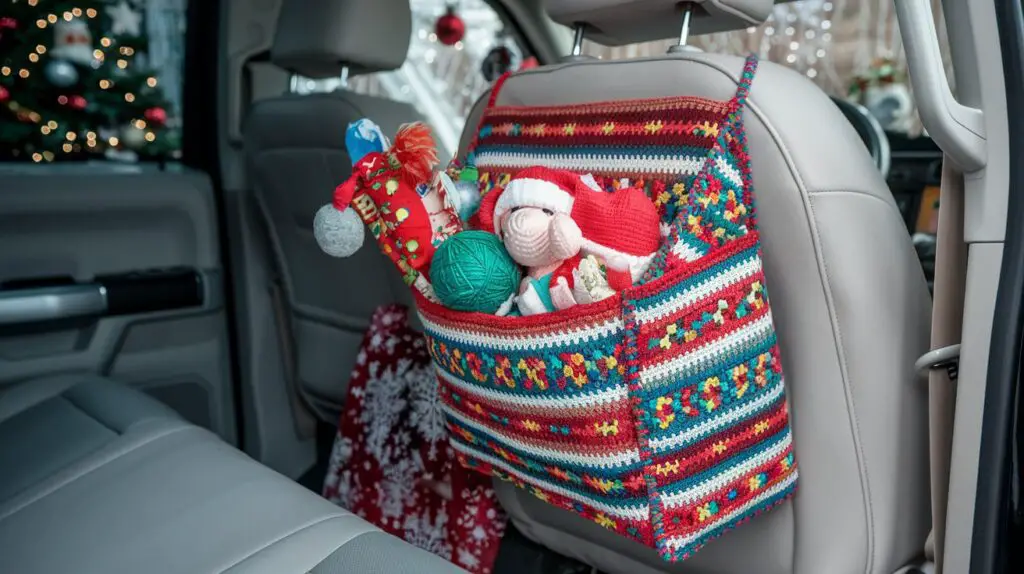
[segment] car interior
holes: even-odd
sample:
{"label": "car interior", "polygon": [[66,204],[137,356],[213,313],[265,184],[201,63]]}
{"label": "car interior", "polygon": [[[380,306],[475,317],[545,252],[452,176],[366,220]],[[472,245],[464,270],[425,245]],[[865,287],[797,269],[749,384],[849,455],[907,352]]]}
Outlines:
{"label": "car interior", "polygon": [[[344,129],[361,118],[372,118],[389,135],[408,122],[425,121],[436,133],[445,160],[465,155],[492,93],[477,61],[457,70],[421,31],[449,6],[463,9],[468,29],[457,53],[489,53],[480,30],[501,49],[515,48],[496,105],[548,106],[688,95],[727,101],[737,89],[746,53],[713,49],[701,39],[784,27],[773,16],[781,9],[823,9],[819,0],[480,0],[450,3],[421,0],[185,0],[134,4],[152,20],[174,3],[181,19],[181,152],[160,161],[0,161],[0,573],[442,573],[463,571],[458,565],[390,534],[319,495],[369,317],[384,303],[416,304],[385,255],[369,245],[345,260],[325,256],[313,235],[313,216],[352,170]],[[744,111],[765,269],[788,384],[787,395],[801,480],[795,498],[714,540],[687,560],[668,564],[656,552],[548,503],[510,482],[494,480],[494,492],[511,523],[493,572],[608,573],[918,574],[1015,572],[1020,537],[1018,386],[1024,306],[1024,232],[1012,224],[1024,211],[1018,190],[1024,125],[1012,112],[1013,96],[1024,97],[1024,10],[1019,3],[982,0],[879,0],[905,60],[919,131],[908,135],[882,124],[872,105],[830,93],[786,60],[763,56]],[[846,2],[830,0],[831,31],[840,35]],[[616,46],[648,49],[620,56]],[[515,69],[527,57],[539,65]]]}

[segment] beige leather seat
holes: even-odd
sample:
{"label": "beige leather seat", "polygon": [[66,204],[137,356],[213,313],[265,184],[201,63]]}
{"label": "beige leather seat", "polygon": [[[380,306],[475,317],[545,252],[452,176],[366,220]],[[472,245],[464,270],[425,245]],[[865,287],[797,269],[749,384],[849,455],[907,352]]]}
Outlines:
{"label": "beige leather seat", "polygon": [[[560,553],[575,557],[608,573],[675,572],[695,574],[890,574],[919,554],[929,529],[925,388],[914,373],[914,360],[928,348],[930,299],[923,273],[894,200],[854,129],[825,94],[800,73],[762,61],[744,115],[751,151],[766,270],[786,373],[800,480],[796,498],[719,538],[682,563],[666,564],[651,550],[614,535],[585,519],[552,507],[506,483],[497,483],[500,498],[518,528],[528,537]],[[725,100],[733,95],[744,61],[738,57],[688,52],[628,61],[578,61],[526,71],[509,78],[498,96],[497,104],[534,105],[570,104],[615,99],[695,95]],[[679,16],[676,0],[547,0],[546,7],[555,19],[568,25],[582,21],[598,31],[590,38],[622,44],[677,35]],[[695,31],[741,29],[758,23],[770,13],[772,0],[707,0],[694,16]],[[477,109],[467,125],[475,128],[481,109]]]}
{"label": "beige leather seat", "polygon": [[[313,217],[319,207],[330,200],[334,188],[348,177],[352,165],[345,148],[345,129],[349,123],[366,116],[378,123],[386,134],[394,134],[401,124],[420,119],[416,111],[407,104],[341,90],[333,92],[302,95],[292,94],[257,102],[248,116],[244,132],[250,184],[263,215],[285,293],[296,379],[305,397],[330,412],[344,401],[346,380],[371,313],[378,305],[397,300],[412,301],[399,275],[371,241],[351,258],[337,260],[322,254],[311,233]],[[282,2],[270,60],[291,73],[310,78],[339,77],[346,67],[350,76],[399,68],[405,60],[411,34],[411,11],[407,0],[306,0]]]}

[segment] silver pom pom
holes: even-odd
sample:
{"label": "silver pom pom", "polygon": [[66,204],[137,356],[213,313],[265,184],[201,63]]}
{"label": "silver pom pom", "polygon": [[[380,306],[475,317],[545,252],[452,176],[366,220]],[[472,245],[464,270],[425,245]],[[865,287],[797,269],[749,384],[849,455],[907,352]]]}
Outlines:
{"label": "silver pom pom", "polygon": [[317,212],[314,219],[314,236],[320,248],[326,253],[334,257],[349,257],[359,250],[364,241],[365,233],[363,222],[355,212],[350,208],[340,211],[335,208],[333,204],[328,204],[321,207]]}

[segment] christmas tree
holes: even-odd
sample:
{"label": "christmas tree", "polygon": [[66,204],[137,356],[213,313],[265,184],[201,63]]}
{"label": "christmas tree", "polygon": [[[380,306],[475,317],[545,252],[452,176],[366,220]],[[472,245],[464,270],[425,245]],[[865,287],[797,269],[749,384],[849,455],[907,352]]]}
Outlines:
{"label": "christmas tree", "polygon": [[146,41],[141,14],[126,0],[0,0],[0,89],[0,160],[43,162],[100,158],[133,159],[162,159],[176,156],[180,139],[176,129],[168,127],[169,104],[155,70],[146,67]]}

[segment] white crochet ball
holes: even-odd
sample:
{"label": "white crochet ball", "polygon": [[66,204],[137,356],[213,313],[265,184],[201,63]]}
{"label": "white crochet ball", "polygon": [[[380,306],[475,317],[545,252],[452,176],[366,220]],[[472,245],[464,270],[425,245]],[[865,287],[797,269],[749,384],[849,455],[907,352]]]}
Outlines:
{"label": "white crochet ball", "polygon": [[321,207],[317,212],[314,219],[314,236],[320,248],[326,253],[334,257],[349,257],[359,250],[364,241],[365,233],[363,222],[350,207],[341,212],[330,203]]}

